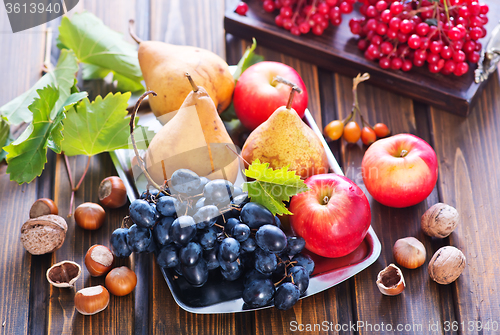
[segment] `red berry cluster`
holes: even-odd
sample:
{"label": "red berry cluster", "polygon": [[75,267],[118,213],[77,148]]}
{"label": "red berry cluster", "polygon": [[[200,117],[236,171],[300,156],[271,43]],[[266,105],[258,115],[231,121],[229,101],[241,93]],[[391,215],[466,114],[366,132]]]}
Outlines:
{"label": "red berry cluster", "polygon": [[342,14],[347,14],[353,12],[353,5],[357,0],[263,0],[263,7],[265,11],[272,13],[279,10],[279,14],[275,18],[275,22],[278,27],[282,27],[289,31],[294,35],[308,34],[311,30],[314,35],[322,35],[325,29],[331,24],[337,26],[341,24],[342,20]]}
{"label": "red berry cluster", "polygon": [[465,74],[469,68],[467,61],[475,64],[479,61],[482,45],[478,40],[486,35],[486,31],[483,26],[488,22],[486,15],[489,9],[487,5],[471,0],[442,0],[438,1],[422,0],[399,1],[391,0],[360,0],[363,4],[359,10],[364,17],[351,19],[349,25],[352,33],[362,37],[358,42],[358,48],[364,52],[365,58],[372,60],[378,60],[381,68],[408,71],[414,66],[421,67],[426,63],[430,72],[448,75],[454,73],[457,77]]}

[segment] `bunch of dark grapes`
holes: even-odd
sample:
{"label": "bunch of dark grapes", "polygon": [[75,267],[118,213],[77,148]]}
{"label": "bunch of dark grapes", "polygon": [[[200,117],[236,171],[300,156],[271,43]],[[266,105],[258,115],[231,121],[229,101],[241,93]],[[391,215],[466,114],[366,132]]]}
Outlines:
{"label": "bunch of dark grapes", "polygon": [[487,14],[489,10],[488,6],[472,0],[441,0],[436,2],[428,0],[395,1],[391,0],[362,0],[360,11],[364,17],[351,19],[349,25],[352,33],[360,36],[357,47],[364,52],[364,57],[370,60],[378,60],[380,68],[387,69],[410,71],[413,66],[421,67],[426,64],[430,72],[448,75],[452,73],[458,77],[468,72],[469,66],[468,62],[475,64],[479,61],[482,44],[477,41],[487,35],[484,26],[488,21]]}
{"label": "bunch of dark grapes", "polygon": [[347,14],[353,12],[353,5],[357,0],[263,0],[263,6],[264,10],[270,13],[279,11],[279,13],[275,18],[276,25],[290,31],[294,35],[308,34],[311,30],[314,35],[322,35],[325,29],[331,24],[338,27],[342,21],[342,14]]}
{"label": "bunch of dark grapes", "polygon": [[243,299],[249,307],[262,307],[273,302],[278,309],[290,309],[306,291],[309,283],[309,277],[314,269],[314,263],[311,258],[300,253],[306,244],[303,238],[287,235],[280,229],[281,221],[262,205],[250,202],[246,193],[228,181],[220,179],[211,181],[187,169],[180,169],[173,173],[170,182],[170,187],[163,191],[144,192],[139,199],[132,202],[129,209],[129,218],[133,224],[128,228],[119,228],[114,231],[111,237],[112,252],[118,257],[127,257],[133,252],[155,252],[157,264],[164,268],[172,268],[188,282],[195,287],[203,286],[208,280],[210,271],[220,271],[225,280],[232,281],[242,278],[244,282]]}

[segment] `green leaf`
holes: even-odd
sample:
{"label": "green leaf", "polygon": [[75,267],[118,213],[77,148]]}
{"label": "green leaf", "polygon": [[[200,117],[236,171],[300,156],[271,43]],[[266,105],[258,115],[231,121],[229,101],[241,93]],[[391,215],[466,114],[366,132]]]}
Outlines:
{"label": "green leaf", "polygon": [[12,142],[12,137],[10,131],[10,126],[8,122],[4,119],[0,117],[0,163],[4,160],[7,153],[2,149],[1,148],[9,144]]}
{"label": "green leaf", "polygon": [[123,94],[119,93],[114,94],[110,93],[103,99],[100,95],[92,103],[87,99],[83,100],[67,112],[66,118],[63,123],[64,124],[62,148],[67,156],[82,155],[92,156],[103,152],[112,151],[117,149],[128,148],[129,130],[129,119],[127,109],[130,93]]}
{"label": "green leaf", "polygon": [[84,64],[86,63],[82,64],[82,79],[85,80],[90,80],[103,79],[112,71],[95,65],[89,64]]}
{"label": "green leaf", "polygon": [[111,70],[100,67],[95,65],[89,64],[83,64],[82,69],[82,78],[85,80],[101,80],[105,78],[109,73],[113,73],[113,81],[116,86],[116,90],[123,93],[128,92],[144,92],[144,87],[142,84],[142,77],[127,77],[119,74]]}
{"label": "green leaf", "polygon": [[238,62],[236,70],[233,75],[233,78],[237,81],[241,75],[248,67],[264,60],[264,57],[260,55],[255,54],[254,52],[257,46],[256,38],[252,38],[252,46],[247,48],[245,52],[239,62]]}
{"label": "green leaf", "polygon": [[[90,64],[91,68],[84,68],[84,79],[97,78],[102,78],[104,73],[112,71],[119,76],[118,82],[123,81],[125,77],[130,81],[137,83],[142,79],[142,73],[138,61],[138,57],[136,47],[123,40],[123,36],[107,27],[101,20],[94,15],[88,12],[74,14],[70,20],[68,17],[63,17],[59,29],[59,38],[62,45],[74,51],[79,61],[83,63]],[[122,82],[121,86],[126,85]],[[133,88],[137,88],[136,84]]]}
{"label": "green leaf", "polygon": [[74,104],[77,99],[81,99],[87,93],[76,93],[67,98],[59,109],[54,113],[56,107],[60,98],[60,92],[55,86],[48,86],[43,89],[37,90],[38,96],[29,107],[33,117],[33,121],[19,137],[11,144],[3,148],[8,153],[6,157],[8,165],[7,171],[10,175],[10,179],[14,180],[20,184],[31,181],[42,173],[46,161],[47,147],[56,148],[60,148],[62,139],[62,127],[61,122],[64,117],[64,111],[67,106]]}
{"label": "green leaf", "polygon": [[17,125],[23,122],[30,122],[33,118],[32,114],[28,108],[38,96],[37,91],[50,85],[59,89],[59,99],[56,105],[55,112],[59,109],[70,94],[70,89],[74,84],[76,73],[78,70],[78,64],[74,53],[70,50],[62,50],[57,65],[54,70],[41,77],[33,87],[21,95],[6,104],[0,108],[0,114],[7,118],[11,125]]}
{"label": "green leaf", "polygon": [[244,173],[249,178],[255,179],[255,181],[243,183],[243,190],[247,192],[252,201],[261,204],[270,210],[274,215],[279,214],[293,214],[285,207],[284,201],[289,201],[292,196],[309,190],[308,186],[302,181],[298,175],[293,171],[288,170],[288,166],[275,170],[269,167],[269,163],[262,163],[257,159],[252,163]]}

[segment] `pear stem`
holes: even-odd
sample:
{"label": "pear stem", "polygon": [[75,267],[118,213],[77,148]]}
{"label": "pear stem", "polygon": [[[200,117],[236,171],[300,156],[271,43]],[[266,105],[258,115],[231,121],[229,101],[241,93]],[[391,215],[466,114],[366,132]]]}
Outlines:
{"label": "pear stem", "polygon": [[276,82],[284,84],[290,86],[292,90],[291,91],[286,107],[288,109],[290,109],[292,105],[295,92],[302,93],[302,89],[299,87],[294,83],[280,76],[276,76],[273,80],[273,83],[277,83]]}
{"label": "pear stem", "polygon": [[137,42],[139,44],[143,42],[143,40],[137,36],[136,32],[135,31],[135,24],[134,26],[135,21],[132,19],[130,19],[129,22],[129,33],[133,40]]}
{"label": "pear stem", "polygon": [[189,81],[191,85],[194,92],[197,92],[199,90],[198,86],[197,86],[192,78],[189,73],[186,72],[185,75]]}
{"label": "pear stem", "polygon": [[142,101],[150,94],[157,97],[157,93],[153,91],[148,91],[141,95],[141,96],[136,103],[132,112],[129,125],[130,125],[130,132],[131,140],[134,150],[135,155],[138,161],[140,167],[145,176],[150,184],[154,187],[159,191],[163,191],[162,187],[155,182],[146,170],[144,161],[140,155],[138,151],[137,145],[135,139],[134,133],[135,125],[135,121],[136,115]]}

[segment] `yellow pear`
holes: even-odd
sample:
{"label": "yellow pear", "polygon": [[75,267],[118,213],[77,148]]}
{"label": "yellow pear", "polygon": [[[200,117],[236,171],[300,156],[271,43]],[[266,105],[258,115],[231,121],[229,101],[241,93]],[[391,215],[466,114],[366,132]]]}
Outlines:
{"label": "yellow pear", "polygon": [[320,140],[311,128],[306,125],[291,106],[293,94],[293,89],[287,106],[280,107],[263,123],[256,128],[248,137],[243,147],[241,155],[246,162],[251,163],[258,158],[262,162],[267,162],[274,169],[278,169],[289,165],[289,169],[295,171],[304,179],[316,174],[328,173],[329,166],[325,150]]}
{"label": "yellow pear", "polygon": [[164,181],[169,179],[173,172],[181,168],[190,169],[200,176],[204,176],[210,179],[225,179],[234,183],[237,177],[239,169],[239,160],[237,156],[232,150],[237,151],[218,113],[212,100],[206,90],[200,86],[196,86],[190,76],[188,76],[192,84],[192,89],[177,112],[169,122],[164,125],[152,140],[148,148],[145,161],[147,169],[154,181],[161,185]]}
{"label": "yellow pear", "polygon": [[179,46],[156,41],[141,41],[138,53],[139,62],[147,88],[156,92],[158,96],[149,98],[151,108],[158,119],[163,125],[172,118],[171,112],[178,110],[183,103],[183,100],[192,89],[184,77],[184,73],[189,72],[197,84],[203,87],[212,99],[219,113],[225,110],[230,104],[234,88],[234,80],[225,61],[216,54],[204,49],[190,46]]}

